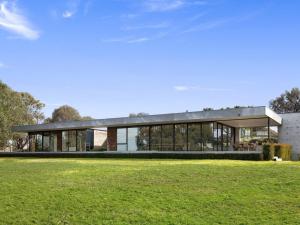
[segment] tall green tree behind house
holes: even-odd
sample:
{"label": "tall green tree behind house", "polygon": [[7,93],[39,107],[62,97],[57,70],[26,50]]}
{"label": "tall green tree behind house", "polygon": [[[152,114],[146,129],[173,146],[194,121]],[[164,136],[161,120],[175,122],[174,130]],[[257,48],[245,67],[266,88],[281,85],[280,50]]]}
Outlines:
{"label": "tall green tree behind house", "polygon": [[270,108],[274,110],[275,112],[280,113],[287,113],[300,112],[300,92],[299,88],[294,88],[290,91],[287,91],[275,99],[270,101]]}
{"label": "tall green tree behind house", "polygon": [[0,148],[7,148],[9,140],[14,140],[17,149],[23,148],[27,143],[28,139],[24,135],[16,133],[12,133],[11,127],[18,124],[35,124],[39,122],[44,119],[44,115],[41,111],[44,106],[44,104],[37,100],[28,93],[18,92],[13,90],[1,81],[0,82]]}

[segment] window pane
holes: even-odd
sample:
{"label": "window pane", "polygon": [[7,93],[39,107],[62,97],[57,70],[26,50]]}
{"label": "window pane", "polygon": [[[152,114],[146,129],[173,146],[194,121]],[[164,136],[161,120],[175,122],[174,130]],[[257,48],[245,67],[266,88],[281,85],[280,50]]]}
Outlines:
{"label": "window pane", "polygon": [[117,147],[117,151],[127,151],[127,144],[118,144]]}
{"label": "window pane", "polygon": [[173,125],[163,125],[162,128],[162,150],[165,151],[173,151]]}
{"label": "window pane", "polygon": [[69,131],[69,151],[76,151],[76,131]]}
{"label": "window pane", "polygon": [[50,133],[44,133],[43,138],[43,151],[50,151]]}
{"label": "window pane", "polygon": [[203,149],[205,151],[209,151],[213,150],[214,137],[213,132],[213,123],[203,123],[202,126],[202,133]]}
{"label": "window pane", "polygon": [[217,124],[217,139],[218,137],[217,141],[218,147],[218,151],[222,151],[223,149],[223,132],[222,134],[223,130],[222,132],[223,129],[222,124]]}
{"label": "window pane", "polygon": [[78,151],[86,151],[86,132],[85,130],[81,131],[79,131],[81,130],[77,131],[77,147]]}
{"label": "window pane", "polygon": [[128,129],[124,128],[118,128],[117,131],[117,143],[120,144],[127,144],[126,130]]}
{"label": "window pane", "polygon": [[138,147],[137,146],[138,128],[128,128],[128,150],[131,151],[137,151]]}
{"label": "window pane", "polygon": [[175,127],[175,150],[179,151],[186,150],[187,150],[187,124],[176,124]]}
{"label": "window pane", "polygon": [[188,135],[189,139],[188,142],[189,146],[188,150],[191,151],[201,151],[202,149],[201,132],[201,124],[199,123],[197,124],[189,124],[188,127]]}
{"label": "window pane", "polygon": [[140,127],[138,131],[137,142],[137,144],[138,150],[142,151],[146,151],[149,150],[149,127]]}
{"label": "window pane", "polygon": [[30,134],[29,137],[29,145],[30,151],[35,152],[36,150],[36,135],[34,134]]}
{"label": "window pane", "polygon": [[42,138],[43,138],[42,134],[37,134],[36,137],[36,151],[42,151],[43,150],[42,141],[43,143]]}
{"label": "window pane", "polygon": [[68,151],[68,144],[69,146],[68,139],[68,131],[63,131],[62,134],[62,151]]}
{"label": "window pane", "polygon": [[152,126],[150,129],[150,137],[151,135],[150,143],[151,147],[150,145],[151,150],[158,151],[162,150],[161,149],[161,126]]}

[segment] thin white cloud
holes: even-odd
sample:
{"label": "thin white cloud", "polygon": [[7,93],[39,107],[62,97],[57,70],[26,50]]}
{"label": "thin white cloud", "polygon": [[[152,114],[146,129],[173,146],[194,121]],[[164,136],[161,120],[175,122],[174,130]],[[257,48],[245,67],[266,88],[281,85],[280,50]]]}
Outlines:
{"label": "thin white cloud", "polygon": [[5,66],[5,64],[1,62],[0,63],[0,68],[4,68]]}
{"label": "thin white cloud", "polygon": [[2,28],[14,33],[24,38],[31,40],[35,40],[39,38],[39,32],[33,28],[29,21],[27,19],[17,7],[15,1],[0,1],[0,28]]}
{"label": "thin white cloud", "polygon": [[152,12],[161,12],[172,11],[180,9],[186,6],[197,5],[205,5],[206,3],[206,1],[194,0],[144,0],[144,6],[147,11]]}
{"label": "thin white cloud", "polygon": [[71,18],[77,13],[79,5],[80,5],[80,0],[69,0],[67,4],[67,9],[62,13],[62,17],[66,19],[70,19]]}
{"label": "thin white cloud", "polygon": [[159,33],[156,35],[147,37],[145,36],[140,37],[134,36],[127,36],[118,38],[106,39],[102,40],[103,43],[117,43],[134,44],[146,42],[157,40],[165,37],[169,34],[165,32],[164,33],[162,32],[163,33]]}
{"label": "thin white cloud", "polygon": [[198,86],[188,86],[180,85],[178,86],[174,86],[173,88],[174,90],[179,92],[192,91],[199,91],[216,92],[221,92],[232,91],[232,89],[220,88],[205,88]]}
{"label": "thin white cloud", "polygon": [[182,33],[189,33],[193,32],[202,31],[213,29],[217,27],[219,27],[232,21],[234,19],[230,18],[226,18],[224,19],[217,20],[213,21],[210,21],[198,24],[191,27],[183,31]]}
{"label": "thin white cloud", "polygon": [[185,1],[183,0],[146,0],[144,3],[144,5],[147,11],[154,12],[160,12],[176,10],[181,8],[185,5]]}
{"label": "thin white cloud", "polygon": [[160,29],[167,28],[171,25],[170,24],[166,22],[161,22],[163,23],[153,24],[144,25],[132,26],[127,26],[123,28],[123,30],[128,31],[136,30],[147,29]]}
{"label": "thin white cloud", "polygon": [[75,11],[71,11],[67,10],[63,12],[62,17],[65,18],[71,18],[75,13]]}

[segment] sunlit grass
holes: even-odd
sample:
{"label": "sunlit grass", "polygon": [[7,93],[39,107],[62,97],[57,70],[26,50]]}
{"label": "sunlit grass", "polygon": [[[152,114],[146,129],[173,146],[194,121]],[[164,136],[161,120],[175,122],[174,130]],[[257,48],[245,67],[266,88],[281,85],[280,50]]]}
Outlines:
{"label": "sunlit grass", "polygon": [[297,224],[300,219],[300,162],[254,162],[219,160],[145,160],[123,159],[44,159],[0,158],[0,224]]}

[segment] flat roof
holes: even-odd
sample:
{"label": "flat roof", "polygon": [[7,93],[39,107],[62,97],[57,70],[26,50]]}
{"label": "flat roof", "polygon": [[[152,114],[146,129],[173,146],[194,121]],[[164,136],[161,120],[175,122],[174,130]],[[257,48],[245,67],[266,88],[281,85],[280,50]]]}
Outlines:
{"label": "flat roof", "polygon": [[226,124],[235,127],[258,127],[267,126],[269,118],[271,126],[279,126],[282,122],[282,117],[267,107],[264,106],[260,107],[250,107],[218,110],[204,111],[190,112],[166,114],[150,115],[139,117],[127,117],[91,120],[87,121],[72,121],[44,124],[15,126],[11,129],[15,132],[31,132],[46,131],[59,130],[82,129],[94,128],[117,127],[127,127],[145,125],[165,124],[199,122],[214,122],[214,121]]}

